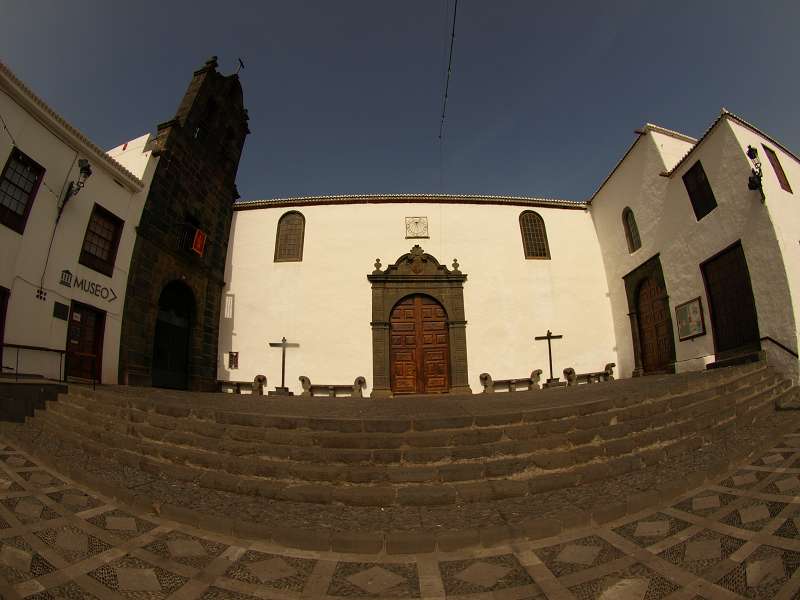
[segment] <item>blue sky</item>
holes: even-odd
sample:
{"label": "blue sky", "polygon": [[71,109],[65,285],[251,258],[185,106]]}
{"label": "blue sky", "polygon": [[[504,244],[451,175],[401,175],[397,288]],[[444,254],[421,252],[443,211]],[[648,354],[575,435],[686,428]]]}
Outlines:
{"label": "blue sky", "polygon": [[223,72],[233,72],[238,56],[247,64],[241,76],[251,122],[237,183],[243,199],[325,194],[430,192],[500,194],[587,199],[635,138],[633,131],[647,121],[699,137],[724,106],[800,152],[800,120],[797,116],[800,2],[687,1],[683,2],[460,0],[442,165],[437,137],[453,0],[326,0],[153,2],[0,0],[0,56],[37,94],[102,147],[109,148],[148,131],[172,117],[194,69],[216,54]]}

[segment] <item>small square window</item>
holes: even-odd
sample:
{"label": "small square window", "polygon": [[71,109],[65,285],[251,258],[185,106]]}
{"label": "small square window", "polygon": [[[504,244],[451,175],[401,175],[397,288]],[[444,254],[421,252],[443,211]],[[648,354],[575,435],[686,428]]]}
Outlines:
{"label": "small square window", "polygon": [[0,222],[18,233],[22,234],[33,202],[44,174],[45,169],[14,147],[0,177]]}
{"label": "small square window", "polygon": [[124,222],[110,212],[99,205],[95,203],[87,228],[80,256],[79,262],[84,265],[108,276],[112,276],[116,256]]}
{"label": "small square window", "polygon": [[238,369],[238,362],[239,352],[228,352],[228,369]]}
{"label": "small square window", "polygon": [[697,161],[683,176],[683,180],[687,190],[695,214],[698,221],[708,214],[718,206],[709,182],[700,161]]}

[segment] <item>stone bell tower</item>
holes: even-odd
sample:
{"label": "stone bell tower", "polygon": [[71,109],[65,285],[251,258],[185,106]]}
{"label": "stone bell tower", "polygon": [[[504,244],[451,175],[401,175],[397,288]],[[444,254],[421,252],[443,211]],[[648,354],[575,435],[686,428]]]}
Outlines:
{"label": "stone bell tower", "polygon": [[120,347],[120,383],[207,391],[215,389],[219,316],[225,264],[234,201],[238,198],[235,179],[244,142],[249,131],[241,84],[236,74],[226,76],[218,73],[217,57],[213,57],[195,72],[174,118],[159,125],[150,147],[159,159],[138,228],[128,281]]}

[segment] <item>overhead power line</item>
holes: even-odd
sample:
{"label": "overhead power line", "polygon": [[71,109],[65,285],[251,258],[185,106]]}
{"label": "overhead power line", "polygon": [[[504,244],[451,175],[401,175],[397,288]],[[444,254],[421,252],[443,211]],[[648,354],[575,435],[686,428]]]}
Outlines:
{"label": "overhead power line", "polygon": [[451,34],[449,54],[446,79],[443,95],[442,111],[439,134],[439,140],[441,140],[443,136],[449,88],[449,84],[452,71],[453,49],[454,45],[456,20],[457,12],[458,0],[455,0],[454,4]]}

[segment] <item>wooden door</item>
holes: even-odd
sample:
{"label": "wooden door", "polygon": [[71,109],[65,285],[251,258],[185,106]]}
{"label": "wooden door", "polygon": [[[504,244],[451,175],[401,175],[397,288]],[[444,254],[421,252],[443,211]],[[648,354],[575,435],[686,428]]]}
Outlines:
{"label": "wooden door", "polygon": [[178,389],[187,389],[188,365],[189,331],[188,320],[173,313],[167,313],[159,310],[154,339],[152,382],[153,386]]}
{"label": "wooden door", "polygon": [[442,306],[435,299],[422,295],[414,295],[404,299],[395,306],[391,315],[391,386],[394,394],[422,393],[445,393],[449,391],[449,339],[446,314]]}
{"label": "wooden door", "polygon": [[757,313],[747,265],[741,243],[737,244],[701,265],[707,293],[715,347],[717,358],[722,358],[759,349],[760,345]]}
{"label": "wooden door", "polygon": [[189,380],[190,345],[194,307],[194,298],[190,288],[181,282],[174,281],[166,285],[160,296],[153,345],[152,386],[179,389],[187,389]]}
{"label": "wooden door", "polygon": [[89,380],[100,380],[103,339],[106,313],[73,301],[69,318],[66,354],[66,376]]}
{"label": "wooden door", "polygon": [[673,359],[673,333],[666,290],[652,277],[647,277],[640,285],[637,298],[637,311],[642,358],[642,367],[645,373],[665,371]]}

